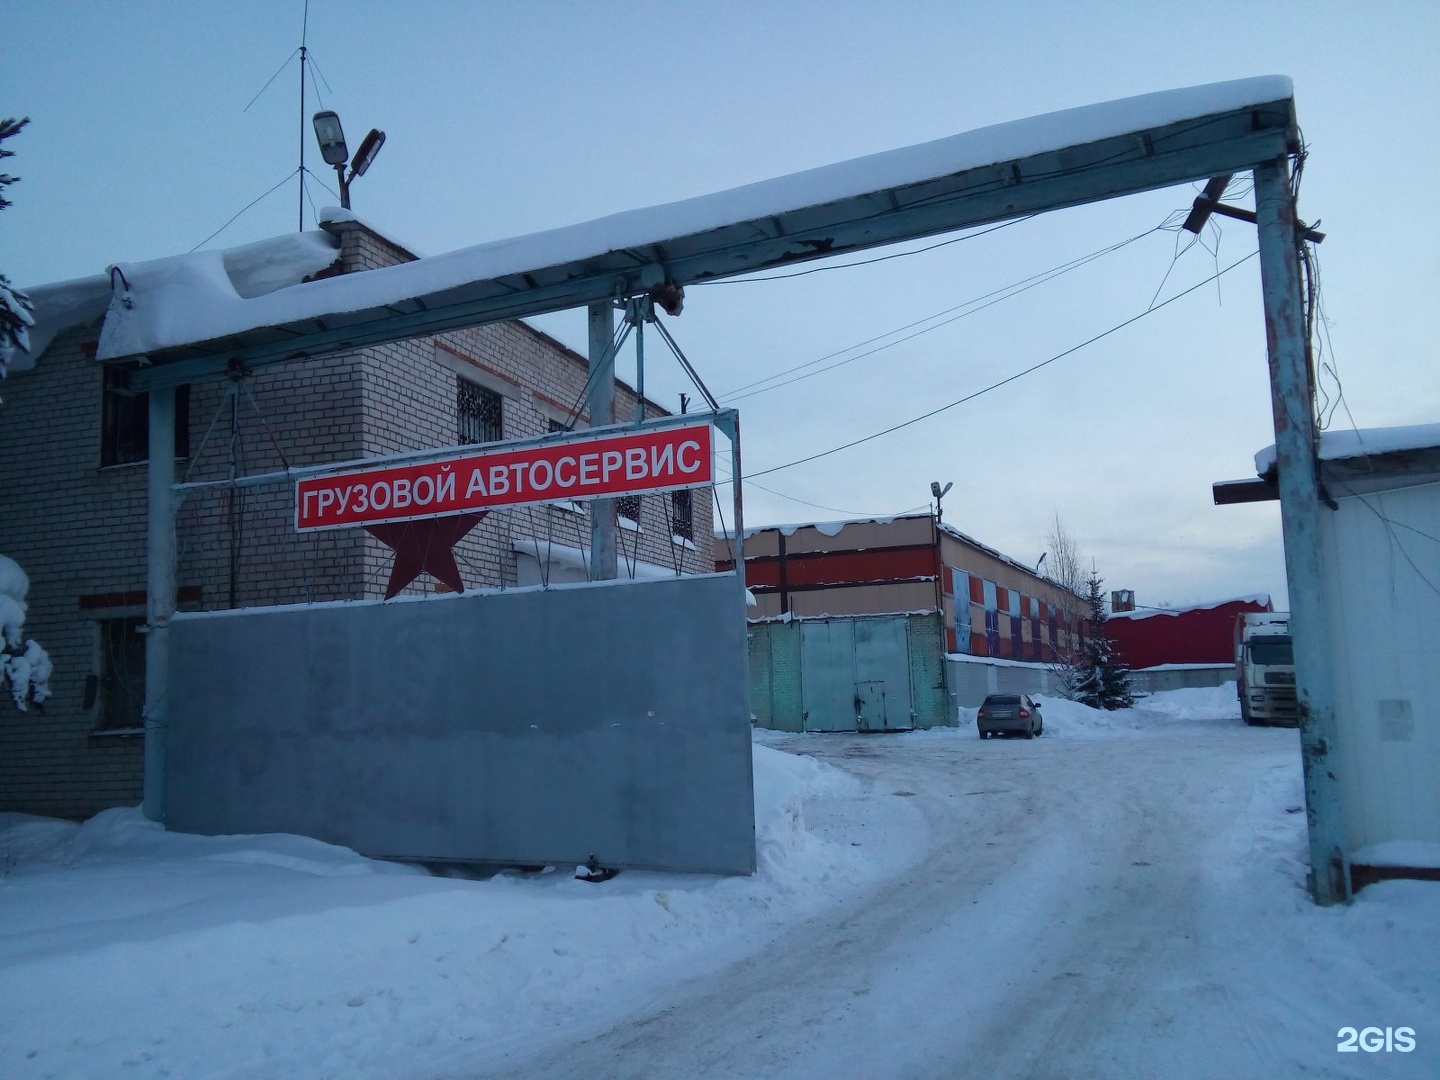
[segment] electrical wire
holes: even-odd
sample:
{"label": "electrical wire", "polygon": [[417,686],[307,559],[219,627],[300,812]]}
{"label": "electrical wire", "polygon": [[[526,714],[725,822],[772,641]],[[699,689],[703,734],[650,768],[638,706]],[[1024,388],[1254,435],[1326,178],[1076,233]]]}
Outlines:
{"label": "electrical wire", "polygon": [[767,281],[784,280],[829,271],[854,268],[924,253],[967,240],[974,239],[1029,220],[1040,215],[1034,213],[1000,223],[978,231],[951,238],[925,247],[843,264],[827,264],[789,273],[708,280],[694,283],[702,286],[748,284]]}
{"label": "electrical wire", "polygon": [[[896,512],[877,514],[864,512],[817,503],[791,495],[753,481],[748,476],[741,479],[745,487],[753,487],[788,501],[815,508],[844,514],[849,517],[862,518],[895,517],[903,516],[917,510],[927,508],[929,504],[925,503]],[[725,475],[715,482],[715,486],[724,486],[733,483],[733,475],[717,452],[716,459],[717,472],[723,471]]]}
{"label": "electrical wire", "polygon": [[228,220],[221,227],[191,248],[188,253],[196,251],[219,235],[245,213],[265,198],[289,182],[296,172],[292,171],[279,182],[249,203]]}
{"label": "electrical wire", "polygon": [[297,46],[286,58],[285,60],[271,77],[241,111],[247,113],[249,109],[280,75],[288,65],[291,59],[301,50]]}
{"label": "electrical wire", "polygon": [[[890,434],[969,402],[1043,368],[1111,335],[1181,299],[1212,281],[1213,277],[1202,281],[1158,304],[1147,308],[1136,315],[1064,351],[971,394],[885,429],[821,452],[780,465],[748,474],[746,481],[826,457]],[[1217,277],[1229,272],[1256,256],[1259,252],[1252,252],[1218,272]]]}
{"label": "electrical wire", "polygon": [[[727,404],[765,393],[844,366],[953,323],[1047,282],[1121,249],[1165,228],[1163,224],[1122,241],[988,293],[847,348],[739,387],[725,397]],[[790,373],[799,371],[934,320],[944,320],[895,340],[829,365],[768,386],[761,385]],[[960,312],[949,318],[942,318],[954,312]]]}

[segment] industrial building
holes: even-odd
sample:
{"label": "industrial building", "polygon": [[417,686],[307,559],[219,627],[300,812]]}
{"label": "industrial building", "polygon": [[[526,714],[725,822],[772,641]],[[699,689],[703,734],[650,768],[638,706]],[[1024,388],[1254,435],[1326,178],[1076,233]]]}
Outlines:
{"label": "industrial building", "polygon": [[[750,667],[752,708],[758,725],[786,730],[894,730],[954,725],[957,707],[976,705],[992,691],[1059,691],[1053,671],[1083,641],[1085,601],[1035,570],[975,540],[930,513],[892,517],[747,529],[743,544],[746,581],[757,602],[751,610]],[[717,570],[733,567],[733,543],[724,536],[716,538]]]}
{"label": "industrial building", "polygon": [[1131,671],[1133,689],[1146,693],[1189,687],[1218,686],[1235,679],[1235,628],[1238,615],[1247,612],[1268,612],[1274,610],[1270,596],[1259,594],[1175,608],[1133,608],[1129,610],[1112,610],[1106,624],[1106,633]]}

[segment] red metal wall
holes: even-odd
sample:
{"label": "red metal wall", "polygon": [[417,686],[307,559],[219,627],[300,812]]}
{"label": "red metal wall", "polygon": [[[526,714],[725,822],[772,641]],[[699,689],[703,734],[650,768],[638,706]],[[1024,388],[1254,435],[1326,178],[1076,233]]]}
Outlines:
{"label": "red metal wall", "polygon": [[1272,610],[1271,605],[1252,600],[1235,600],[1208,607],[1185,609],[1172,614],[1149,614],[1139,618],[1111,617],[1106,624],[1106,631],[1129,667],[1139,669],[1165,664],[1200,663],[1226,664],[1234,661],[1233,633],[1237,615],[1242,612]]}

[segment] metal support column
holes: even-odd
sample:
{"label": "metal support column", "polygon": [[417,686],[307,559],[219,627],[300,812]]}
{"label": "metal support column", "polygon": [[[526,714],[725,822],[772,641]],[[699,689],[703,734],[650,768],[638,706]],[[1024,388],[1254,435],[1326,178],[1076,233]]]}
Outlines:
{"label": "metal support column", "polygon": [[1320,521],[1323,514],[1316,449],[1317,436],[1307,368],[1296,213],[1286,157],[1253,169],[1285,559],[1290,601],[1290,629],[1293,642],[1308,823],[1312,896],[1317,904],[1328,905],[1349,901],[1350,892],[1344,845],[1344,816],[1340,786],[1334,771],[1335,696],[1331,668],[1333,654],[1324,577],[1320,561]]}
{"label": "metal support column", "polygon": [[[614,383],[614,357],[612,346],[615,330],[614,307],[610,300],[588,304],[590,387],[588,399],[589,423],[593,429],[613,423]],[[616,508],[614,499],[597,499],[590,502],[591,524],[591,580],[607,580],[617,577]]]}
{"label": "metal support column", "polygon": [[638,297],[631,300],[627,308],[627,319],[634,328],[636,356],[636,398],[635,421],[637,426],[644,423],[645,386],[644,377],[644,323],[653,317],[651,304],[648,297]]}
{"label": "metal support column", "polygon": [[148,394],[147,552],[147,580],[145,664],[143,813],[148,820],[163,821],[165,817],[166,747],[168,726],[169,625],[177,604],[176,495],[174,491],[175,471],[175,390],[173,386],[153,387]]}

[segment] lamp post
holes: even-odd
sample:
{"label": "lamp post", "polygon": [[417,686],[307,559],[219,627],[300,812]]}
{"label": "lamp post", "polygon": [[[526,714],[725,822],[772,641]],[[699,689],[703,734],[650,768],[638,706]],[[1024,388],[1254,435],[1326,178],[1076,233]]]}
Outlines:
{"label": "lamp post", "polygon": [[942,498],[953,486],[953,482],[948,482],[942,487],[938,481],[932,481],[930,487],[932,495],[935,501],[935,516],[937,524],[942,520]]}
{"label": "lamp post", "polygon": [[349,154],[338,113],[330,110],[314,113],[313,122],[316,135],[324,161],[335,168],[337,174],[342,209],[350,209],[350,185],[356,177],[363,176],[377,155],[386,138],[385,133],[377,129],[371,129],[357,150],[347,178],[345,167]]}

